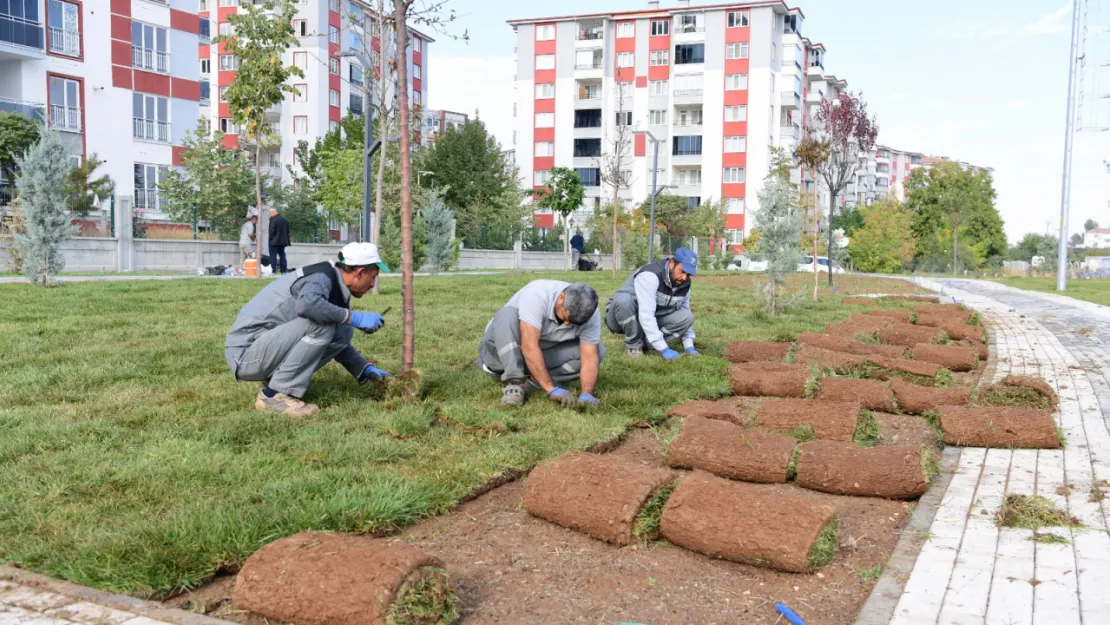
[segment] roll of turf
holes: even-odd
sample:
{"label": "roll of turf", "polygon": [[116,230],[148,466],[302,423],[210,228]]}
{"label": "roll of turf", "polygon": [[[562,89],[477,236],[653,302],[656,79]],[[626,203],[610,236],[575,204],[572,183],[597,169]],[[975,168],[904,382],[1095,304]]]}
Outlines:
{"label": "roll of turf", "polygon": [[941,406],[962,406],[968,403],[971,392],[971,387],[929,387],[915,384],[896,377],[891,380],[891,388],[895,396],[899,409],[910,414],[922,414],[935,410]]}
{"label": "roll of turf", "polygon": [[941,339],[940,329],[901,323],[896,323],[887,328],[880,329],[878,333],[879,340],[885,343],[909,347],[921,343],[939,343]]}
{"label": "roll of turf", "polygon": [[895,398],[893,393],[886,383],[880,381],[867,379],[826,377],[819,381],[820,389],[816,399],[829,401],[848,402],[855,402],[868,409],[889,412],[895,410]]}
{"label": "roll of turf", "polygon": [[789,352],[791,344],[783,342],[749,341],[732,341],[726,346],[725,359],[735,363],[760,362],[780,362],[784,360]]}
{"label": "roll of turf", "polygon": [[1047,410],[1001,406],[977,407],[944,406],[938,410],[945,444],[972,447],[1039,449],[1056,449],[1060,447],[1059,432],[1051,412]]}
{"label": "roll of turf", "polygon": [[939,345],[924,343],[913,346],[913,360],[934,363],[950,370],[960,372],[976,370],[979,358],[978,350],[973,348],[953,345]]}
{"label": "roll of turf", "polygon": [[918,498],[926,492],[932,479],[926,451],[919,445],[868,448],[852,444],[829,441],[812,441],[801,446],[797,466],[797,483],[804,488],[835,494],[905,500]]}
{"label": "roll of turf", "polygon": [[787,481],[787,470],[794,451],[795,439],[787,436],[749,430],[727,422],[697,417],[691,417],[684,420],[679,434],[669,445],[668,464],[673,467],[702,469],[724,478],[761,483],[782,483]]}
{"label": "roll of turf", "polygon": [[809,368],[803,365],[794,365],[770,363],[747,363],[735,365],[729,371],[731,383],[736,395],[751,396],[795,397],[800,398],[804,396],[806,383],[811,376]]}
{"label": "roll of turf", "polygon": [[859,417],[860,407],[859,403],[815,400],[787,399],[765,399],[757,411],[755,426],[763,430],[778,432],[790,432],[800,426],[809,426],[818,438],[830,440],[849,441],[854,437]]}

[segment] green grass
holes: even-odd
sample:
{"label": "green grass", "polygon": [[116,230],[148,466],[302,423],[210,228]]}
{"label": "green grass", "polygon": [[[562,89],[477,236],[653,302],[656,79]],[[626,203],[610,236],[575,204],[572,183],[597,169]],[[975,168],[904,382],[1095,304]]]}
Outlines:
{"label": "green grass", "polygon": [[1079,527],[1081,523],[1078,519],[1059,509],[1047,498],[1034,495],[1010,494],[1004,498],[1002,507],[997,514],[997,521],[1000,526],[1021,528],[1037,530],[1043,527],[1059,526],[1072,527]]}
{"label": "green grass", "polygon": [[1026,387],[1002,385],[996,385],[988,388],[981,398],[984,403],[991,405],[999,405],[1048,409],[1051,405],[1051,400],[1034,389]]}
{"label": "green grass", "polygon": [[927,482],[931,484],[941,473],[940,455],[935,450],[928,448],[923,448],[921,455],[921,468]]}
{"label": "green grass", "polygon": [[390,625],[450,625],[456,622],[460,616],[461,601],[452,589],[446,571],[437,567],[422,567],[413,573],[405,580],[388,612],[386,622]]}
{"label": "green grass", "polygon": [[[794,447],[787,469],[787,481],[795,481],[797,478],[797,467],[800,456],[802,442],[797,442]],[[801,427],[809,427],[807,426],[798,426]]]}
{"label": "green grass", "polygon": [[651,496],[634,520],[633,529],[633,534],[643,540],[649,540],[658,535],[663,511],[667,502],[677,485],[677,479],[672,481],[657,489]]}
{"label": "green grass", "polygon": [[816,439],[817,437],[812,426],[807,424],[803,424],[794,427],[790,434],[794,438],[800,443],[805,443]]}
{"label": "green grass", "polygon": [[[1060,294],[1077,299],[1104,305],[1110,305],[1110,281],[1104,280],[1091,280],[1069,279],[1067,285],[1067,290]],[[1034,291],[1051,292],[1056,292],[1056,279],[1052,277],[1008,277],[991,279],[994,281],[1017,288]]]}
{"label": "green grass", "polygon": [[878,565],[865,569],[855,569],[857,576],[864,581],[877,581],[881,576],[883,569],[883,565]]}
{"label": "green grass", "polygon": [[808,555],[807,564],[810,569],[816,569],[829,563],[835,558],[838,548],[839,519],[834,516],[821,530]]}
{"label": "green grass", "polygon": [[[247,280],[195,280],[66,284],[45,290],[21,284],[0,285],[0,491],[0,561],[81,584],[156,598],[201,584],[219,570],[238,565],[263,544],[305,529],[384,534],[450,510],[457,500],[508,469],[526,469],[547,458],[619,436],[635,421],[657,422],[678,402],[730,393],[726,362],[719,358],[728,340],[760,340],[818,330],[853,313],[822,285],[822,303],[803,302],[786,313],[769,318],[752,298],[753,275],[704,276],[695,285],[698,345],[707,356],[670,363],[654,356],[635,361],[624,357],[621,337],[603,332],[608,351],[598,386],[601,408],[586,413],[558,410],[540,394],[516,410],[501,408],[499,385],[472,365],[485,323],[535,273],[497,276],[417,278],[416,365],[424,377],[416,405],[383,404],[379,385],[358,386],[339,365],[330,364],[316,375],[306,398],[324,408],[316,419],[294,420],[254,410],[255,384],[235,383],[222,356],[225,334],[239,310],[266,282]],[[391,372],[400,369],[400,315],[395,312],[381,333],[355,337],[355,347]],[[388,279],[381,294],[355,303],[360,310],[400,309],[399,280]],[[848,277],[840,281],[840,293],[888,291],[901,283]],[[572,274],[595,285],[604,301],[628,275]],[[805,280],[793,279],[790,290],[807,289]]]}
{"label": "green grass", "polygon": [[880,435],[880,425],[872,413],[868,410],[862,409],[859,413],[854,437],[854,441],[858,444],[863,446],[872,447],[876,444]]}
{"label": "green grass", "polygon": [[1070,544],[1070,541],[1066,537],[1051,533],[1046,533],[1036,532],[1029,538],[1034,542],[1045,544]]}

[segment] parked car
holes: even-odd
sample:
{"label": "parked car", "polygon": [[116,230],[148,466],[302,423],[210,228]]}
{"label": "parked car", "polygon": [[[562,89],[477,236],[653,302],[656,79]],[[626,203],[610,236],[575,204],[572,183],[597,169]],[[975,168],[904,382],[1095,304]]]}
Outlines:
{"label": "parked car", "polygon": [[767,261],[754,261],[745,256],[739,256],[726,266],[726,270],[731,271],[767,271]]}
{"label": "parked car", "polygon": [[[798,266],[798,272],[804,272],[813,273],[814,270],[812,254],[804,257],[802,262]],[[819,267],[819,271],[826,273],[829,271],[829,259],[825,256],[818,256],[817,260]],[[833,261],[833,274],[840,274],[844,273],[844,269],[835,261]]]}

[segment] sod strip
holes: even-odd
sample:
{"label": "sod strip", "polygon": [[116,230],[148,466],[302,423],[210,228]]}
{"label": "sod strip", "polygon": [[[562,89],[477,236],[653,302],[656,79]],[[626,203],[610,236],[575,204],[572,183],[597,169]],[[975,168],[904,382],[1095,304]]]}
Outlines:
{"label": "sod strip", "polygon": [[878,333],[879,340],[885,343],[907,347],[911,347],[919,343],[941,343],[942,335],[939,329],[900,323],[896,323],[887,328],[880,329]]}
{"label": "sod strip", "polygon": [[876,310],[868,311],[868,314],[873,316],[880,317],[903,323],[910,323],[913,318],[913,312],[907,309],[892,309],[890,310]]}
{"label": "sod strip", "polygon": [[[812,571],[810,562],[814,547],[826,526],[834,518],[835,508],[804,498],[772,492],[754,485],[730,481],[699,470],[681,478],[663,513],[661,531],[664,538],[672,543],[703,554],[736,562],[796,573]],[[815,560],[813,567],[827,561],[830,550],[827,545],[820,551],[826,557]],[[835,542],[830,552],[835,555]]]}
{"label": "sod strip", "polygon": [[738,424],[743,424],[744,418],[744,411],[737,405],[727,401],[695,400],[677,405],[668,412],[668,416],[684,418],[698,417],[702,418],[723,420]]}
{"label": "sod strip", "polygon": [[915,499],[926,493],[931,481],[930,476],[926,473],[923,461],[924,448],[915,445],[872,448],[830,441],[815,441],[802,445],[797,468],[797,483],[804,488],[833,494],[905,500]]}
{"label": "sod strip", "polygon": [[782,483],[787,481],[787,470],[795,445],[795,439],[787,436],[747,430],[727,422],[695,417],[684,419],[681,431],[669,447],[668,464],[675,468],[701,469],[725,478],[758,483]]}
{"label": "sod strip", "polygon": [[756,427],[763,430],[790,433],[800,426],[809,426],[819,439],[851,441],[855,435],[860,409],[859,403],[793,399],[766,399],[756,413]]}
{"label": "sod strip", "polygon": [[972,371],[976,369],[979,355],[977,349],[969,347],[951,345],[937,345],[924,343],[913,346],[913,360],[933,363],[950,370],[959,372]]}
{"label": "sod strip", "polygon": [[572,452],[537,466],[532,472],[525,486],[524,508],[535,516],[619,546],[631,545],[635,540],[633,528],[637,515],[654,492],[673,478],[671,472],[665,469],[654,469],[611,456],[579,452]]}
{"label": "sod strip", "polygon": [[806,382],[811,376],[808,366],[767,363],[747,363],[731,366],[729,373],[732,386],[735,394],[745,396],[804,397]]}
{"label": "sod strip", "polygon": [[983,327],[969,325],[958,320],[951,320],[941,324],[939,327],[948,335],[949,339],[954,341],[961,340],[967,340],[975,342],[981,342],[985,340],[985,331]]}
{"label": "sod strip", "polygon": [[459,615],[460,601],[452,589],[442,563],[406,544],[344,534],[302,532],[266,545],[248,559],[236,579],[233,597],[235,606],[270,619],[304,625],[447,625],[456,621]]}
{"label": "sod strip", "polygon": [[1061,445],[1058,429],[1050,411],[1028,408],[998,406],[994,407],[975,407],[943,406],[937,410],[945,444],[972,447],[1040,449],[1058,449]]}
{"label": "sod strip", "polygon": [[796,353],[794,363],[809,366],[813,365],[822,370],[831,370],[837,373],[848,373],[862,366],[866,361],[866,357],[847,353],[837,352],[808,345],[803,345]]}
{"label": "sod strip", "polygon": [[867,379],[828,377],[821,380],[820,392],[816,395],[817,399],[830,401],[849,402],[857,402],[863,407],[868,409],[892,413],[895,409],[895,397],[889,386],[885,383],[880,381]]}
{"label": "sod strip", "polygon": [[1044,380],[1040,378],[1031,376],[1014,376],[1010,375],[1003,378],[998,384],[1002,386],[1015,387],[1030,389],[1044,396],[1047,400],[1051,408],[1057,408],[1059,404],[1059,399],[1055,390]]}
{"label": "sod strip", "polygon": [[831,562],[835,557],[839,544],[839,519],[834,515],[821,529],[813,545],[807,558],[807,565],[810,570],[815,570]]}
{"label": "sod strip", "polygon": [[797,339],[800,344],[833,351],[862,356],[877,356],[891,358],[900,358],[905,350],[898,346],[871,344],[848,337],[814,333],[804,333]]}
{"label": "sod strip", "polygon": [[896,377],[891,380],[891,389],[895,396],[899,409],[906,413],[922,415],[943,406],[962,406],[968,403],[972,389],[968,387],[934,387],[918,385]]}
{"label": "sod strip", "polygon": [[792,344],[785,342],[745,341],[732,341],[726,346],[725,359],[734,363],[763,362],[781,362],[785,360]]}

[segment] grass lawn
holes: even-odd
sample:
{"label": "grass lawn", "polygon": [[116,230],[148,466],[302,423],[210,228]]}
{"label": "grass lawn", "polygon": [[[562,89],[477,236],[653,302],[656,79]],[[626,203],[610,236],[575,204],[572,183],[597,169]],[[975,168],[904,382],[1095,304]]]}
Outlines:
{"label": "grass lawn", "polygon": [[[620,337],[604,333],[611,357],[603,364],[598,391],[602,408],[589,413],[561,412],[542,396],[533,396],[522,410],[502,409],[499,386],[471,364],[485,324],[509,296],[537,275],[421,278],[417,280],[417,364],[425,376],[420,405],[382,405],[378,386],[360,387],[332,363],[315,377],[308,399],[325,408],[316,421],[300,422],[254,410],[255,385],[234,382],[223,360],[224,335],[240,308],[261,286],[249,280],[197,280],[68,284],[44,290],[21,284],[0,286],[0,529],[0,561],[99,588],[155,598],[198,585],[220,569],[239,564],[262,544],[307,528],[383,534],[449,510],[457,499],[509,468],[529,468],[542,459],[618,436],[636,420],[660,420],[674,403],[729,392],[726,363],[718,357],[730,339],[789,339],[858,311],[838,302],[847,293],[911,290],[906,282],[840,276],[839,295],[826,294],[821,304],[801,303],[787,314],[768,319],[753,298],[755,274],[704,276],[693,288],[699,346],[710,356],[667,363],[656,357],[634,362],[624,356]],[[387,328],[375,336],[358,335],[355,345],[393,371],[400,359],[400,280],[388,279],[380,297],[367,296],[356,308],[378,310],[393,306]],[[583,274],[605,299],[619,285],[605,273]],[[798,275],[793,287],[804,292],[811,279]]]}
{"label": "grass lawn", "polygon": [[[1110,280],[1069,279],[1067,283],[1067,289],[1062,295],[1098,304],[1110,306]],[[1056,277],[1004,277],[991,280],[1013,287],[1027,290],[1049,292],[1056,292]]]}

